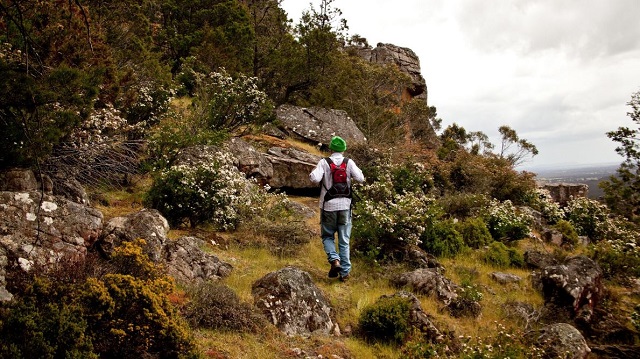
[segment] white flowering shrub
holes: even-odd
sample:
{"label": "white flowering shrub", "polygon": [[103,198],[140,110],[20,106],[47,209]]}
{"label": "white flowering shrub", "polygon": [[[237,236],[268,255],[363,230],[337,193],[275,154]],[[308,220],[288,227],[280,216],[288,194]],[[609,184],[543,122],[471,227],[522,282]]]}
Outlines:
{"label": "white flowering shrub", "polygon": [[242,217],[242,212],[254,210],[259,206],[260,193],[257,186],[253,185],[244,175],[233,166],[231,156],[227,153],[222,152],[212,156],[206,163],[175,165],[161,172],[148,193],[147,201],[150,206],[159,210],[172,225],[181,225],[187,220],[192,227],[208,221],[223,230],[235,229]]}
{"label": "white flowering shrub", "polygon": [[487,208],[486,207],[484,218],[490,233],[495,240],[518,240],[527,237],[530,232],[530,227],[533,222],[532,216],[526,212],[521,212],[508,200],[501,202],[493,199]]}
{"label": "white flowering shrub", "polygon": [[268,119],[273,114],[273,106],[266,93],[258,89],[258,79],[254,77],[248,77],[241,74],[235,79],[223,69],[205,76],[200,76],[198,98],[201,106],[206,109],[206,121],[209,128],[216,130],[223,129],[232,131],[241,126]]}
{"label": "white flowering shrub", "polygon": [[532,195],[532,199],[530,205],[541,213],[543,218],[550,224],[554,224],[561,220],[565,218],[565,213],[558,203],[554,201],[549,191],[545,189],[541,188],[537,188]]}
{"label": "white flowering shrub", "polygon": [[600,240],[605,238],[607,233],[611,230],[611,222],[608,220],[610,212],[606,205],[591,199],[583,197],[571,198],[564,210],[566,219],[572,223],[579,235],[587,236],[593,240]]}
{"label": "white flowering shrub", "polygon": [[[407,176],[406,166],[396,167],[382,167],[376,181],[370,184],[355,186],[356,195],[361,199],[355,205],[353,226],[354,250],[371,259],[391,259],[402,254],[409,245],[418,245],[424,247],[423,240],[431,240],[434,233],[451,233],[439,227],[435,229],[437,223],[443,214],[441,207],[437,204],[434,197],[424,192],[431,187],[423,186],[426,176],[420,173]],[[400,187],[395,184],[401,182],[400,177],[404,178],[405,183],[411,182],[414,186]],[[447,248],[436,246],[432,247],[442,249],[442,253],[449,253]],[[416,167],[416,171],[420,171],[420,167]],[[411,180],[407,182],[409,176]]]}

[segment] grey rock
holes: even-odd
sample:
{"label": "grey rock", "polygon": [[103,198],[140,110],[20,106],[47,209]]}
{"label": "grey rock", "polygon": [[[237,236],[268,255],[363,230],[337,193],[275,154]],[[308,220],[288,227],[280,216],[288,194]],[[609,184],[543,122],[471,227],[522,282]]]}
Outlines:
{"label": "grey rock", "polygon": [[422,309],[420,300],[412,293],[404,291],[400,291],[392,295],[382,295],[379,300],[386,298],[404,298],[408,299],[410,305],[409,326],[424,334],[425,338],[428,342],[442,342],[445,338],[441,330],[434,325],[433,318]]}
{"label": "grey rock", "polygon": [[327,146],[334,135],[342,137],[347,143],[347,148],[353,144],[366,142],[365,136],[345,111],[321,108],[315,107],[307,108],[288,105],[282,105],[277,108],[276,113],[277,118],[283,126],[285,131],[306,141],[316,144],[320,143]]}
{"label": "grey rock", "polygon": [[285,148],[270,148],[266,157],[272,165],[273,171],[272,176],[267,181],[269,185],[274,188],[282,188],[305,189],[317,188],[318,184],[312,183],[309,179],[309,174],[315,167],[321,158],[295,149]]}
{"label": "grey rock", "polygon": [[425,103],[428,99],[428,95],[426,82],[421,73],[419,58],[411,49],[390,44],[378,43],[375,48],[364,47],[357,49],[358,54],[367,61],[381,65],[385,65],[392,64],[398,66],[399,70],[409,76],[412,83],[411,87],[406,90],[412,98],[424,99]]}
{"label": "grey rock", "polygon": [[545,354],[545,358],[572,359],[583,359],[587,357],[591,351],[584,337],[576,328],[569,324],[565,323],[556,323],[544,327],[538,330],[527,333],[525,337],[530,342],[537,347],[543,349]]}
{"label": "grey rock", "polygon": [[563,242],[563,234],[556,230],[547,228],[542,231],[542,238],[545,242],[555,244],[553,245],[561,246]]}
{"label": "grey rock", "polygon": [[535,269],[541,269],[550,266],[559,264],[558,259],[554,256],[552,254],[534,250],[527,250],[524,254],[524,258],[525,262],[530,268]]}
{"label": "grey rock", "polygon": [[492,279],[501,284],[504,284],[520,282],[522,278],[516,275],[508,273],[498,272],[492,272],[490,275]]}
{"label": "grey rock", "polygon": [[121,245],[124,241],[133,241],[140,238],[145,240],[146,244],[143,250],[153,262],[159,262],[162,254],[162,249],[167,242],[167,236],[169,229],[169,225],[166,219],[156,209],[143,209],[137,212],[129,214],[125,216],[112,218],[104,227],[100,240],[95,243],[96,247],[104,254],[110,254],[114,247]]}
{"label": "grey rock", "polygon": [[299,335],[304,336],[313,333],[327,335],[334,332],[337,325],[335,318],[335,313],[329,301],[322,292],[313,282],[309,274],[295,267],[286,267],[278,271],[269,273],[254,283],[252,287],[252,293],[255,304],[276,327],[287,335]]}
{"label": "grey rock", "polygon": [[577,256],[567,259],[562,265],[549,266],[543,269],[541,275],[541,279],[545,301],[560,307],[571,309],[574,315],[579,315],[581,319],[588,322],[592,312],[602,295],[603,289],[603,273],[598,264],[589,258],[584,256]]}
{"label": "grey rock", "polygon": [[225,263],[215,256],[202,250],[205,241],[195,237],[184,236],[174,241],[169,240],[163,250],[162,262],[167,270],[167,273],[179,281],[186,283],[196,281],[216,280],[228,276],[231,272],[233,268],[229,263]]}
{"label": "grey rock", "polygon": [[457,285],[442,275],[438,269],[432,268],[422,268],[409,272],[403,273],[392,278],[392,283],[397,287],[409,287],[411,291],[417,294],[422,294],[432,296],[447,305],[459,296],[456,293],[459,288]]}
{"label": "grey rock", "polygon": [[40,187],[32,170],[15,168],[0,172],[0,191],[23,192],[38,191]]}

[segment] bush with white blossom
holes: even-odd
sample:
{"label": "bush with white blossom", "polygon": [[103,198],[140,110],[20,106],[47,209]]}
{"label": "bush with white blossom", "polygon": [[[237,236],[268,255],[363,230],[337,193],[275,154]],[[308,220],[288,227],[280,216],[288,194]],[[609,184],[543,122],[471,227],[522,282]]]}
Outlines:
{"label": "bush with white blossom", "polygon": [[156,179],[148,194],[147,201],[150,206],[159,210],[172,225],[181,225],[187,221],[193,227],[202,223],[209,222],[223,230],[234,229],[242,218],[242,213],[260,205],[260,188],[249,181],[232,163],[231,157],[227,152],[209,156],[208,161],[195,164],[179,164],[162,171]]}
{"label": "bush with white blossom", "polygon": [[444,214],[434,198],[420,190],[397,193],[394,185],[396,178],[393,178],[394,168],[385,168],[376,182],[355,187],[357,195],[360,199],[354,207],[353,247],[355,251],[363,254],[367,257],[373,259],[392,258],[409,245],[420,245],[423,235]]}
{"label": "bush with white blossom", "polygon": [[520,211],[508,200],[501,202],[493,199],[485,211],[485,221],[492,236],[495,240],[519,240],[527,237],[530,232],[530,227],[533,222],[533,218],[528,212]]}
{"label": "bush with white blossom", "polygon": [[611,228],[609,217],[610,212],[606,205],[591,199],[583,197],[571,198],[564,210],[566,219],[572,223],[579,235],[586,236],[593,240],[599,240],[604,239]]}
{"label": "bush with white blossom", "polygon": [[206,76],[199,76],[197,100],[206,112],[205,116],[208,127],[215,130],[223,129],[232,131],[241,126],[268,119],[273,113],[273,105],[266,94],[258,88],[258,79],[240,74],[235,79],[222,69],[218,72],[214,72]]}

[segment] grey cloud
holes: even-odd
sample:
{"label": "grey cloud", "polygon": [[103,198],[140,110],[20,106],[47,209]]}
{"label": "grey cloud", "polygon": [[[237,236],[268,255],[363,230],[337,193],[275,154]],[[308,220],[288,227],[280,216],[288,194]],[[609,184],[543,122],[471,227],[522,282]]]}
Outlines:
{"label": "grey cloud", "polygon": [[640,8],[640,3],[636,0],[543,0],[539,1],[521,0],[483,2],[472,0],[465,0],[458,9],[459,25],[473,46],[479,49],[492,51],[497,50],[514,49],[524,52],[533,52],[549,50],[562,50],[583,58],[612,55],[636,49],[640,44],[640,22],[637,18]]}

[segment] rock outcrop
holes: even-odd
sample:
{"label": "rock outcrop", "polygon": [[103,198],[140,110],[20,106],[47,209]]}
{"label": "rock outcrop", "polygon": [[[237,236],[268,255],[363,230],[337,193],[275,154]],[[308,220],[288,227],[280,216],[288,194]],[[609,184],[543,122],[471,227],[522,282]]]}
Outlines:
{"label": "rock outcrop", "polygon": [[547,184],[543,184],[543,188],[549,191],[551,198],[561,206],[566,206],[573,196],[573,198],[582,197],[588,197],[588,185],[584,184],[568,183],[551,183]]}
{"label": "rock outcrop", "polygon": [[345,111],[313,107],[309,108],[300,107],[289,105],[282,105],[277,108],[276,113],[277,118],[286,132],[293,137],[297,137],[314,145],[321,144],[326,148],[333,136],[337,135],[345,139],[348,147],[353,144],[366,142],[365,136]]}
{"label": "rock outcrop", "polygon": [[580,332],[574,327],[566,323],[556,323],[544,327],[539,330],[527,333],[526,338],[534,345],[544,351],[544,358],[550,358],[585,359],[591,351],[584,338]]}
{"label": "rock outcrop", "polygon": [[335,318],[335,313],[328,300],[321,291],[313,282],[309,274],[295,267],[287,267],[278,271],[267,274],[253,284],[252,289],[255,304],[275,326],[287,335],[309,335],[313,333],[326,335],[339,332]]}
{"label": "rock outcrop", "polygon": [[35,266],[44,268],[62,261],[81,261],[85,259],[88,248],[98,239],[102,229],[103,217],[101,212],[83,204],[74,202],[60,196],[50,195],[51,191],[45,192],[38,191],[39,188],[45,188],[36,179],[31,170],[13,170],[3,173],[3,190],[0,194],[0,300],[11,300],[11,294],[6,289],[6,278],[11,275],[10,271],[29,271]]}
{"label": "rock outcrop", "polygon": [[167,270],[167,273],[179,281],[185,283],[219,279],[227,276],[231,273],[232,269],[231,265],[222,261],[215,256],[202,250],[205,241],[195,237],[185,236],[173,241],[169,241],[163,249],[162,262]]}
{"label": "rock outcrop", "polygon": [[168,241],[167,236],[169,229],[169,225],[166,219],[156,209],[141,209],[143,210],[120,217],[115,217],[108,221],[104,228],[100,239],[95,244],[100,251],[108,255],[114,247],[121,245],[124,241],[133,241],[137,239],[144,239],[146,243],[144,250],[151,260],[155,262],[159,262],[161,258],[163,248]]}
{"label": "rock outcrop", "polygon": [[380,299],[389,298],[406,298],[409,302],[409,318],[408,325],[424,335],[426,341],[434,343],[441,342],[446,339],[443,332],[434,325],[431,317],[422,309],[420,300],[412,293],[404,291],[400,291],[392,295],[385,295],[380,297]]}
{"label": "rock outcrop", "polygon": [[427,101],[428,97],[426,82],[421,73],[419,58],[411,49],[397,46],[392,44],[378,43],[376,48],[365,47],[357,48],[357,52],[361,57],[370,62],[381,65],[385,65],[392,64],[398,66],[399,70],[409,76],[412,82],[412,86],[406,89],[407,93],[402,95],[404,99],[407,94],[409,98],[418,98]]}
{"label": "rock outcrop", "polygon": [[447,305],[457,298],[457,294],[458,286],[454,283],[442,275],[438,269],[432,268],[421,268],[410,272],[402,273],[392,279],[392,283],[397,287],[408,287],[414,293],[432,296]]}
{"label": "rock outcrop", "polygon": [[542,270],[541,277],[542,288],[545,299],[545,301],[561,308],[569,309],[574,317],[578,317],[582,320],[588,322],[592,313],[602,294],[603,290],[603,273],[598,264],[589,258],[584,256],[577,256],[567,259],[562,265],[548,266]]}
{"label": "rock outcrop", "polygon": [[320,160],[322,158],[293,148],[272,147],[265,153],[259,152],[255,148],[245,141],[239,138],[235,138],[227,143],[227,147],[234,158],[234,164],[248,177],[255,178],[260,185],[267,185],[272,188],[304,190],[309,189],[314,189],[319,186],[311,182],[308,176]]}

